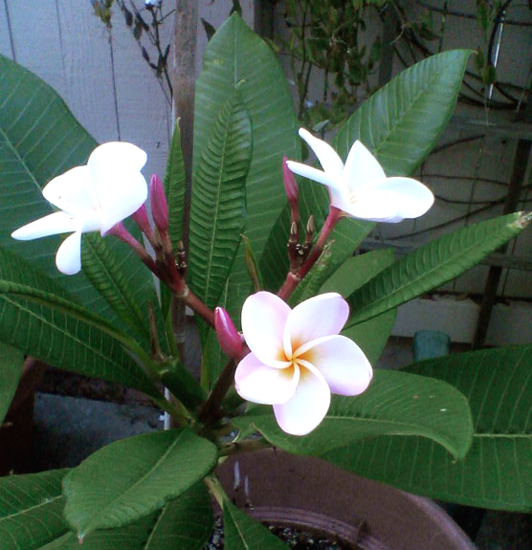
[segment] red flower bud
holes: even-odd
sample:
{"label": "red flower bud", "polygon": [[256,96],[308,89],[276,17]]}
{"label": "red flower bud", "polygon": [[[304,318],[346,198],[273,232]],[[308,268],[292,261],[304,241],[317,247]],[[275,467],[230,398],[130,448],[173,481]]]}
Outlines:
{"label": "red flower bud", "polygon": [[168,207],[163,187],[161,182],[157,175],[154,174],[151,179],[150,184],[150,193],[152,214],[155,225],[160,233],[166,233],[168,228]]}
{"label": "red flower bud", "polygon": [[216,307],[214,313],[214,324],[217,336],[223,351],[230,357],[236,359],[240,357],[243,349],[242,339],[228,313],[222,307]]}
{"label": "red flower bud", "polygon": [[298,189],[294,174],[292,172],[287,165],[287,157],[285,156],[283,157],[282,168],[284,185],[287,197],[291,205],[295,203],[297,205],[298,197]]}
{"label": "red flower bud", "polygon": [[151,228],[150,223],[145,205],[143,204],[136,212],[132,214],[132,217],[143,233],[151,240],[152,232]]}

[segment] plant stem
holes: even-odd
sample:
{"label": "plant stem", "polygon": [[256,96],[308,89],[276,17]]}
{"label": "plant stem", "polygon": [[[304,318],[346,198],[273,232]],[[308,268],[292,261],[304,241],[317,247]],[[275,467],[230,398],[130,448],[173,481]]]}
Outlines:
{"label": "plant stem", "polygon": [[231,442],[224,445],[220,451],[220,457],[235,455],[233,454],[240,454],[246,452],[252,452],[260,450],[266,448],[272,447],[272,445],[268,442],[262,438],[252,439],[246,440],[242,442]]}
{"label": "plant stem", "polygon": [[213,475],[209,475],[204,478],[204,481],[207,487],[217,502],[221,509],[223,508],[223,504],[227,496],[218,478]]}
{"label": "plant stem", "polygon": [[233,382],[236,369],[237,363],[234,359],[230,359],[226,364],[207,400],[203,406],[199,418],[207,424],[211,424],[218,419],[221,415],[220,413],[223,400]]}
{"label": "plant stem", "polygon": [[337,208],[331,205],[328,216],[311,253],[296,273],[289,272],[283,284],[277,294],[281,298],[286,301],[297,286],[313,266],[321,254],[326,243],[332,231],[341,217],[343,212]]}

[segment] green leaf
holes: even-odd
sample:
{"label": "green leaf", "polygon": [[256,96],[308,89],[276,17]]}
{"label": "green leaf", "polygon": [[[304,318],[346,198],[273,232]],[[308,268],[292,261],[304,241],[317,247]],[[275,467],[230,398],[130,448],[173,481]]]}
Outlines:
{"label": "green leaf", "polygon": [[[213,522],[212,506],[209,493],[204,485],[201,483],[194,486],[176,499],[167,502],[163,508],[124,527],[113,529],[100,530],[91,533],[82,539],[82,550],[200,550],[208,539],[212,532]],[[74,532],[69,532],[39,550],[80,550],[80,541]]]}
{"label": "green leaf", "polygon": [[190,218],[190,236],[189,273],[191,290],[210,307],[214,307],[217,303],[231,269],[235,255],[239,247],[246,218],[246,177],[249,170],[252,152],[250,120],[237,88],[221,111],[195,168],[192,191]]}
{"label": "green leaf", "polygon": [[179,241],[182,239],[183,226],[184,206],[186,187],[186,177],[183,153],[181,146],[181,134],[178,120],[174,128],[170,146],[166,169],[166,173],[163,182],[168,204],[169,214],[169,226],[168,230],[173,249],[177,250]]}
{"label": "green leaf", "polygon": [[224,527],[224,545],[226,550],[287,550],[288,547],[276,537],[265,527],[261,523],[247,515],[226,499],[223,505]]}
{"label": "green leaf", "polygon": [[[282,155],[298,160],[300,153],[300,145],[296,133],[298,124],[290,91],[276,55],[266,43],[249,29],[237,14],[233,14],[220,28],[210,41],[204,55],[204,68],[196,84],[194,148],[194,171],[199,166],[199,162],[218,114],[231,96],[235,87],[240,83],[239,90],[251,121],[252,131],[253,155],[246,185],[248,210],[246,234],[256,255],[260,259],[267,237],[285,202],[281,172]],[[239,309],[250,288],[250,283],[244,261],[244,251],[241,245],[233,266],[229,294],[231,301],[229,311],[233,316]]]}
{"label": "green leaf", "polygon": [[170,390],[173,395],[188,409],[193,411],[207,399],[207,394],[202,388],[199,382],[187,368],[177,359],[168,360],[164,367],[159,367],[159,372],[161,379],[161,383]]}
{"label": "green leaf", "polygon": [[133,330],[136,335],[141,337],[144,342],[149,344],[150,340],[149,329],[147,321],[147,311],[142,312],[136,301],[126,278],[127,272],[127,266],[120,265],[109,246],[109,240],[103,239],[95,234],[88,234],[83,237],[82,248],[82,264],[84,273],[101,296],[105,298],[108,303],[123,321]]}
{"label": "green leaf", "polygon": [[454,110],[468,58],[473,51],[467,50],[451,50],[430,57],[419,62],[401,73],[367,100],[350,118],[338,134],[336,144],[340,157],[345,158],[355,140],[360,139],[374,154],[388,176],[409,175],[416,170],[434,147],[447,124]]}
{"label": "green leaf", "polygon": [[[355,112],[341,128],[331,143],[344,161],[352,145],[357,139],[363,142],[376,157],[388,176],[402,175],[409,176],[417,169],[433,148],[446,126],[454,109],[468,57],[472,53],[467,50],[454,50],[435,55],[418,63],[402,72],[389,83],[374,94]],[[267,252],[262,259],[261,266],[267,289],[274,290],[280,286],[287,271],[288,265],[285,247],[289,230],[289,217],[286,209],[268,240]],[[340,221],[331,236],[334,241],[333,266],[338,266],[353,253],[375,224],[347,218]],[[306,180],[300,184],[300,201],[302,220],[314,213],[318,229],[322,226],[329,208],[329,198],[326,188],[320,184]]]}
{"label": "green leaf", "polygon": [[373,278],[384,269],[393,264],[394,260],[394,254],[393,249],[381,249],[354,256],[346,260],[322,285],[320,289],[320,293],[337,292],[345,297],[349,296],[364,284]]}
{"label": "green leaf", "polygon": [[210,442],[197,436],[190,429],[181,429],[140,435],[115,442],[92,455],[66,477],[63,483],[63,488],[66,499],[65,518],[79,536],[83,537],[97,529],[121,527],[147,515],[161,507],[169,500],[178,497],[202,478],[214,467],[217,457],[216,447]]}
{"label": "green leaf", "polygon": [[[157,521],[150,535],[149,541],[143,550],[200,550],[207,541],[212,533],[213,525],[213,514],[210,494],[204,484],[200,482],[184,493],[177,499],[168,502],[157,515]],[[96,546],[94,550],[101,550]]]}
{"label": "green leaf", "polygon": [[22,372],[22,368],[24,360],[24,354],[16,348],[0,342],[0,426],[1,426],[16,391]]}
{"label": "green leaf", "polygon": [[420,435],[435,441],[444,447],[454,456],[460,458],[464,456],[470,446],[473,429],[470,411],[465,397],[449,384],[433,379],[402,372],[383,370],[376,370],[369,388],[362,394],[356,397],[333,396],[329,410],[321,424],[312,433],[302,437],[288,435],[279,429],[269,407],[251,406],[243,419],[247,425],[250,419],[259,431],[274,445],[293,453],[319,455],[327,451],[364,438],[385,434]]}
{"label": "green leaf", "polygon": [[[74,532],[69,531],[62,514],[65,500],[61,493],[61,480],[68,470],[59,470],[21,476],[11,476],[0,479],[0,549],[5,550],[80,550],[80,541]],[[125,527],[93,532],[83,539],[83,550],[122,550],[126,549],[151,550],[200,550],[212,532],[213,522],[212,504],[208,490],[203,483],[198,483],[177,498],[166,503],[163,508]]]}
{"label": "green leaf", "polygon": [[[394,260],[393,249],[384,249],[365,253],[352,257],[345,261],[321,287],[320,293],[337,292],[346,298],[357,289],[385,268],[392,264]],[[393,328],[396,317],[396,309],[392,309],[366,322],[355,325],[343,330],[341,334],[350,338],[361,347],[371,364],[375,365],[382,353]]]}
{"label": "green leaf", "polygon": [[519,234],[529,222],[530,217],[519,213],[515,213],[476,224],[473,224],[422,246],[381,272],[375,277],[353,293],[349,298],[353,313],[348,323],[348,327],[371,318],[410,300],[458,276],[509,240]]}
{"label": "green leaf", "polygon": [[454,354],[436,359],[423,361],[407,367],[409,371],[443,380],[459,389],[469,399],[475,431],[471,448],[463,460],[455,461],[437,445],[417,437],[382,436],[337,449],[321,457],[363,476],[393,485],[407,491],[439,499],[473,506],[513,511],[532,512],[532,399],[532,345]]}
{"label": "green leaf", "polygon": [[56,470],[37,474],[7,476],[0,479],[0,549],[5,550],[36,550],[66,533],[68,528],[62,517],[62,510],[64,503],[61,493],[61,480],[68,470]]}
{"label": "green leaf", "polygon": [[152,396],[159,396],[158,392],[149,378],[125,350],[124,345],[136,350],[136,343],[105,320],[70,299],[67,293],[55,282],[34,269],[26,263],[0,248],[0,340],[17,348],[51,365],[87,375],[121,383],[140,390]]}
{"label": "green leaf", "polygon": [[353,340],[363,351],[371,364],[375,366],[382,354],[396,321],[397,309],[394,308],[369,320],[350,327],[343,330],[341,334]]}
{"label": "green leaf", "polygon": [[[52,206],[42,197],[41,188],[52,178],[75,166],[85,164],[90,154],[97,144],[76,120],[56,92],[35,75],[5,57],[0,56],[0,170],[0,246],[22,258],[51,278],[60,279],[60,285],[87,308],[112,320],[117,320],[115,313],[106,301],[110,296],[100,296],[83,274],[67,277],[60,273],[55,266],[54,257],[61,240],[58,235],[32,241],[17,241],[10,237],[11,232],[25,224],[52,212]],[[129,309],[130,302],[136,302],[144,313],[147,300],[156,301],[152,276],[129,247],[107,236],[107,241],[117,267],[126,275],[129,297],[117,310],[121,316]],[[99,254],[99,250],[87,245],[101,239],[99,235],[84,236],[84,261],[91,264],[93,271],[106,263],[95,257],[91,263],[88,255]],[[125,288],[124,283],[107,278],[110,287],[118,286],[123,296]],[[135,318],[136,313],[129,311],[127,319]],[[119,301],[116,297],[111,305],[115,307]],[[104,280],[106,273],[100,273],[100,280]]]}

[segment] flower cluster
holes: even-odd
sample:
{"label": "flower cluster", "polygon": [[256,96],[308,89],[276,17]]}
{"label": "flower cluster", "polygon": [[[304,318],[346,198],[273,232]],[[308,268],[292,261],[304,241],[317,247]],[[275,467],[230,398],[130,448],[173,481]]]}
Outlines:
{"label": "flower cluster", "polygon": [[[298,133],[312,147],[324,170],[283,159],[283,176],[291,210],[292,224],[289,246],[291,273],[277,295],[261,290],[246,299],[241,318],[243,340],[224,310],[217,308],[214,313],[193,297],[184,282],[184,272],[179,270],[168,235],[168,208],[160,180],[154,175],[150,183],[151,210],[156,231],[155,235],[144,204],[148,194],[148,186],[141,172],[147,158],[145,152],[130,143],[110,142],[97,147],[88,159],[87,165],[74,168],[50,181],[43,189],[43,197],[60,210],[14,231],[12,237],[25,240],[63,233],[72,233],[59,247],[56,257],[57,269],[66,274],[75,274],[81,270],[81,234],[98,230],[102,236],[111,233],[131,245],[150,269],[181,299],[215,327],[223,349],[237,364],[234,374],[235,387],[240,396],[251,402],[272,405],[278,424],[285,432],[295,435],[306,435],[318,426],[328,411],[332,393],[347,396],[358,395],[367,388],[372,378],[372,366],[359,346],[340,333],[349,316],[349,306],[340,294],[328,293],[310,298],[291,309],[283,299],[287,297],[316,261],[330,232],[341,217],[350,216],[362,219],[395,223],[405,218],[415,218],[426,212],[434,200],[432,193],[422,184],[410,178],[386,176],[380,164],[359,141],[354,143],[344,164],[332,147],[303,129]],[[331,214],[314,244],[314,220],[308,220],[304,245],[299,243],[298,189],[292,172],[328,186],[331,202]],[[121,221],[131,214],[154,248],[155,259],[123,228]]]}

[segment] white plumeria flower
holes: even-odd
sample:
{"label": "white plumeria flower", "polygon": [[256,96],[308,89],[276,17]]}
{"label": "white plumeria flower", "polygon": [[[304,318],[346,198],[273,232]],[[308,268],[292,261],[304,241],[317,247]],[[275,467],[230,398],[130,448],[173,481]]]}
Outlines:
{"label": "white plumeria flower", "polygon": [[90,156],[86,165],[73,168],[50,181],[42,190],[44,198],[60,210],[26,225],[13,232],[12,237],[19,240],[30,240],[51,235],[73,232],[61,244],[56,255],[56,266],[63,274],[72,275],[79,272],[81,268],[81,233],[100,230],[102,236],[118,223],[138,210],[146,200],[148,191],[146,180],[140,171],[147,161],[147,154],[135,145],[123,142],[108,142],[97,147]]}
{"label": "white plumeria flower", "polygon": [[364,353],[351,339],[338,334],[349,316],[349,305],[339,294],[333,293],[322,294],[302,302],[292,310],[281,298],[268,292],[261,291],[247,298],[242,309],[242,329],[247,344],[251,352],[239,362],[235,375],[235,387],[242,398],[255,403],[273,405],[275,416],[279,425],[285,432],[295,435],[305,435],[317,427],[328,411],[331,393],[347,396],[352,396],[362,393],[368,386],[372,377],[372,368]]}
{"label": "white plumeria flower", "polygon": [[292,172],[328,186],[332,205],[352,217],[371,221],[397,223],[406,218],[416,218],[427,212],[434,202],[434,195],[425,185],[413,179],[404,177],[387,177],[379,163],[362,143],[357,140],[350,149],[345,165],[334,149],[325,142],[313,136],[304,129],[300,129],[299,134],[315,153],[323,168],[320,170],[304,164],[292,161],[287,161],[288,166]]}

